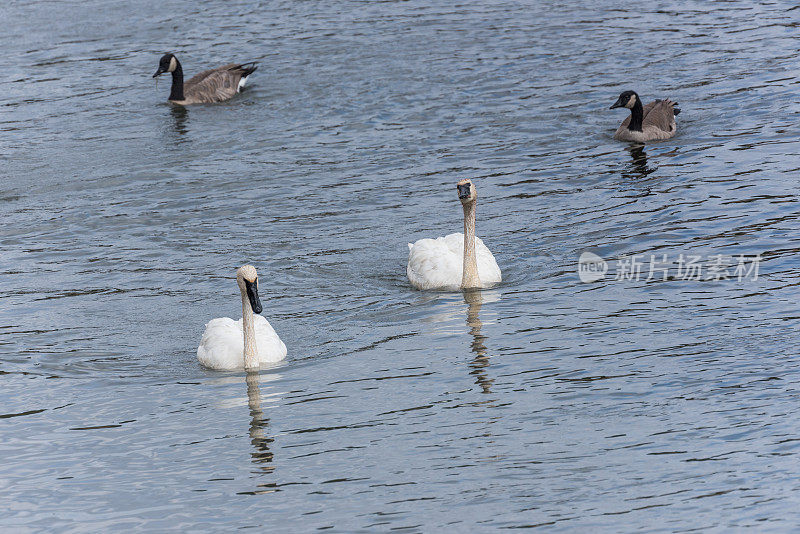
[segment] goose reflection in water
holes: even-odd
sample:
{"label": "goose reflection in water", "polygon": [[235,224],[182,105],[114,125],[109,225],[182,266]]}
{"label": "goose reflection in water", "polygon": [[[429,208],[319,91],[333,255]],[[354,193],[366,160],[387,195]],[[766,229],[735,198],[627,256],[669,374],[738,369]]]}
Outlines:
{"label": "goose reflection in water", "polygon": [[180,136],[184,136],[188,131],[186,125],[187,120],[188,116],[188,112],[185,107],[181,106],[171,106],[170,112],[173,120],[173,128],[176,133]]}
{"label": "goose reflection in water", "polygon": [[491,393],[491,389],[494,379],[488,378],[487,371],[490,361],[484,341],[488,338],[480,333],[483,324],[480,318],[480,313],[481,307],[484,301],[481,289],[463,291],[464,301],[468,304],[467,317],[466,323],[473,338],[471,345],[471,349],[475,356],[470,363],[471,370],[470,374],[475,376],[476,383],[482,390],[482,392],[487,394]]}
{"label": "goose reflection in water", "polygon": [[[269,446],[275,439],[264,435],[269,423],[269,419],[264,417],[262,407],[262,402],[260,388],[260,376],[258,372],[248,372],[246,378],[248,401],[250,412],[250,429],[249,433],[253,450],[251,454],[251,460],[257,467],[256,475],[270,475],[276,467],[272,464],[274,455]],[[275,482],[256,484],[257,489],[251,492],[244,492],[250,494],[262,494],[277,491],[277,486]]]}
{"label": "goose reflection in water", "polygon": [[657,167],[648,167],[648,158],[645,149],[645,145],[638,144],[627,148],[632,160],[629,168],[631,172],[623,172],[623,176],[627,178],[644,178],[657,170]]}

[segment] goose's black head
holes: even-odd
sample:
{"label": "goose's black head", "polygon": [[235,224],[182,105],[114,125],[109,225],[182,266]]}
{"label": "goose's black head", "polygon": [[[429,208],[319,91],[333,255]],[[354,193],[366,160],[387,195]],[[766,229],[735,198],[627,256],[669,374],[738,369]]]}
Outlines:
{"label": "goose's black head", "polygon": [[629,90],[621,93],[616,102],[609,109],[613,109],[621,107],[632,109],[636,103],[639,99],[638,94],[634,91]]}
{"label": "goose's black head", "polygon": [[179,64],[176,57],[171,53],[167,53],[161,57],[158,68],[156,72],[153,76],[154,79],[165,72],[173,72],[178,68]]}

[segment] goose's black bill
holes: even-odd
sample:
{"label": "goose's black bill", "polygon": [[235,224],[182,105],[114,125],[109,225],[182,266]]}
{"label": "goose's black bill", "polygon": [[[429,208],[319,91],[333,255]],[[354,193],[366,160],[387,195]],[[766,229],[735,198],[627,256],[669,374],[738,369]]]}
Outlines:
{"label": "goose's black bill", "polygon": [[457,185],[459,199],[466,199],[470,197],[470,185],[472,185],[468,183],[466,184]]}
{"label": "goose's black bill", "polygon": [[245,280],[246,291],[252,309],[254,313],[259,314],[262,312],[262,306],[259,299],[257,288],[257,281],[251,282]]}
{"label": "goose's black bill", "polygon": [[153,78],[155,78],[162,74],[166,70],[161,67],[159,67],[155,74],[154,73]]}
{"label": "goose's black bill", "polygon": [[625,105],[625,103],[623,101],[621,95],[617,100],[609,109],[613,109],[626,106]]}

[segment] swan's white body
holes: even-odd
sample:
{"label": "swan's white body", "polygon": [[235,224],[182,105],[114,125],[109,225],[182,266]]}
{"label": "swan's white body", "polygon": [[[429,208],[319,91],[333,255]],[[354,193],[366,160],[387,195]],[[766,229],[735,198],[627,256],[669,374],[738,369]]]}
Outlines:
{"label": "swan's white body", "polygon": [[[244,369],[245,364],[244,355],[244,342],[243,319],[236,321],[230,318],[226,317],[213,319],[207,323],[197,351],[197,356],[200,363],[209,368],[219,370],[231,370]],[[255,334],[255,341],[258,366],[283,360],[287,353],[287,348],[268,321],[260,315],[254,315],[253,319]]]}
{"label": "swan's white body", "polygon": [[435,239],[421,239],[413,244],[409,243],[409,258],[407,268],[407,274],[410,282],[415,288],[423,290],[435,289],[440,290],[476,289],[489,287],[500,282],[502,278],[500,269],[493,255],[475,233],[477,196],[475,187],[468,178],[458,182],[457,187],[464,214],[464,233],[455,233]]}
{"label": "swan's white body", "polygon": [[248,371],[258,369],[262,364],[276,362],[284,359],[287,353],[286,347],[268,321],[260,315],[262,308],[258,295],[257,282],[257,272],[252,265],[244,265],[237,270],[237,283],[240,289],[242,304],[242,319],[235,321],[229,318],[217,318],[208,322],[197,350],[197,357],[201,364],[212,369],[223,370],[247,369]]}
{"label": "swan's white body", "polygon": [[[409,243],[409,257],[407,269],[407,274],[411,285],[420,290],[436,289],[450,291],[458,290],[461,286],[463,274],[464,240],[464,233],[453,233],[444,237],[420,239],[413,244]],[[475,237],[475,252],[478,274],[482,287],[489,287],[501,282],[502,278],[500,269],[493,255],[480,238]]]}

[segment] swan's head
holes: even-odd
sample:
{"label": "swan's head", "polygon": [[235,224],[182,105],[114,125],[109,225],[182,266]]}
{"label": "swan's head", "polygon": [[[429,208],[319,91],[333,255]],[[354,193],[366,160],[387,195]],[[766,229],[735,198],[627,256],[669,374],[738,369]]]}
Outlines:
{"label": "swan's head", "polygon": [[243,295],[247,296],[253,312],[259,314],[262,310],[262,306],[259,299],[258,292],[258,279],[256,269],[251,265],[244,265],[237,270],[237,282]]}
{"label": "swan's head", "polygon": [[470,179],[461,179],[457,184],[458,195],[460,200],[462,204],[466,204],[471,203],[475,201],[477,197],[475,187]]}
{"label": "swan's head", "polygon": [[159,66],[156,72],[153,76],[154,79],[165,72],[172,72],[177,69],[178,63],[176,58],[172,53],[167,53],[161,57],[159,62]]}
{"label": "swan's head", "polygon": [[639,99],[638,93],[629,90],[621,93],[619,97],[615,103],[609,108],[612,109],[623,107],[630,109],[634,107],[634,106]]}

